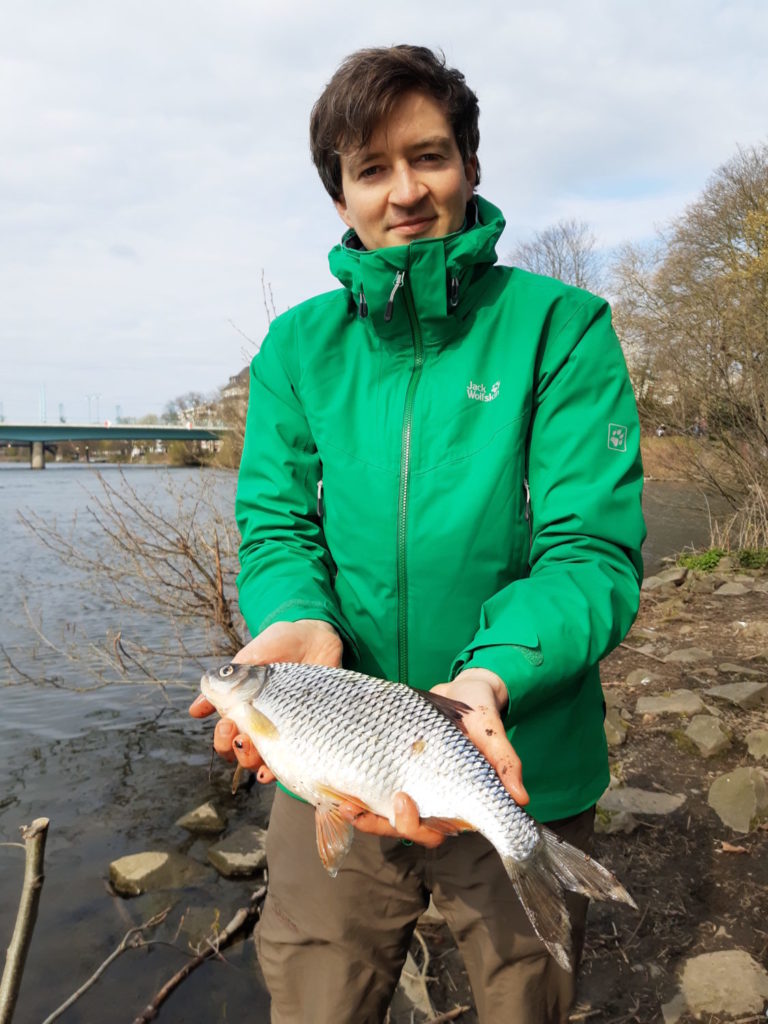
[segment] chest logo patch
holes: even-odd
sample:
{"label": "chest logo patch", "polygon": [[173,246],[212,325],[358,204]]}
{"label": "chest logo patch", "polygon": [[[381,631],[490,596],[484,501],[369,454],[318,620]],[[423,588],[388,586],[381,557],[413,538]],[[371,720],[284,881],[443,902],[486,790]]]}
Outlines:
{"label": "chest logo patch", "polygon": [[490,389],[486,389],[485,385],[475,383],[471,381],[467,387],[467,397],[472,400],[487,402],[493,401],[498,397],[500,386],[500,381],[496,381]]}
{"label": "chest logo patch", "polygon": [[614,451],[623,452],[627,452],[627,439],[628,429],[626,426],[614,423],[609,423],[608,428],[608,448]]}

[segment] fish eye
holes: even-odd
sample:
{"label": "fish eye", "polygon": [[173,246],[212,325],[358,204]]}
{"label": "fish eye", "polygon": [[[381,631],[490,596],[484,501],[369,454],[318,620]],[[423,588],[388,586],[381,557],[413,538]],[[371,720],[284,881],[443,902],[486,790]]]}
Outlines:
{"label": "fish eye", "polygon": [[222,667],[219,671],[219,675],[222,677],[227,677],[234,673],[234,669],[233,665],[229,664]]}

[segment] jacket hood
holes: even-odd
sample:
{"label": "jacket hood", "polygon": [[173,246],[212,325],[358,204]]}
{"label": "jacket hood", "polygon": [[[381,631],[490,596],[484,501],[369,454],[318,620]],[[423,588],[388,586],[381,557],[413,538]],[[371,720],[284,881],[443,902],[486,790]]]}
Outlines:
{"label": "jacket hood", "polygon": [[[471,304],[471,287],[497,259],[496,244],[505,224],[501,211],[477,195],[467,206],[467,223],[458,231],[444,237],[416,240],[407,245],[368,250],[362,248],[353,229],[348,231],[328,255],[331,272],[349,292],[358,314],[376,334],[385,339],[410,338],[409,321],[418,320],[425,343],[444,341],[465,316]],[[409,317],[408,302],[413,304],[413,316]]]}

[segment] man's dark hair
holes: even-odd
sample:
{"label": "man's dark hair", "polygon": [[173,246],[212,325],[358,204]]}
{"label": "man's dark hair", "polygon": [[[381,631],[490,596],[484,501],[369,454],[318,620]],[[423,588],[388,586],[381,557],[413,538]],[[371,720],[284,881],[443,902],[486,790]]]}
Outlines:
{"label": "man's dark hair", "polygon": [[[310,124],[310,145],[312,157],[325,188],[335,201],[343,195],[339,151],[366,146],[378,124],[389,115],[399,99],[407,93],[417,91],[426,94],[442,105],[452,129],[462,158],[465,163],[476,155],[479,144],[479,110],[477,96],[468,86],[462,73],[446,66],[444,55],[420,46],[399,45],[390,47],[369,48],[356,51],[342,62],[312,109]],[[476,180],[480,178],[479,162]]]}

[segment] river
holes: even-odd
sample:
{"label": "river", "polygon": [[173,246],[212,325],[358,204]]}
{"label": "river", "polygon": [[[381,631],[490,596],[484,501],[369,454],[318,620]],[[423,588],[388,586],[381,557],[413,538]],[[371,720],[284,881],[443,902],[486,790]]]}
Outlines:
{"label": "river", "polygon": [[[122,627],[159,652],[175,641],[171,615],[124,615],[102,599],[93,577],[63,564],[20,522],[19,513],[54,522],[97,560],[103,557],[104,536],[88,510],[103,491],[101,480],[122,487],[118,468],[52,464],[42,473],[21,466],[0,465],[0,517],[3,558],[3,608],[0,620],[0,682],[4,704],[0,728],[0,843],[18,842],[18,827],[41,815],[51,819],[46,856],[46,879],[15,1020],[38,1024],[92,974],[130,928],[170,905],[168,920],[150,935],[157,944],[121,955],[99,981],[60,1018],[65,1024],[126,1024],[184,962],[187,942],[217,918],[222,926],[247,899],[252,886],[212,877],[204,888],[123,900],[110,895],[106,883],[110,860],[145,849],[176,849],[205,861],[205,841],[192,839],[174,823],[180,815],[211,797],[232,816],[263,822],[267,810],[258,787],[230,795],[230,770],[218,759],[210,769],[210,722],[190,720],[185,710],[196,691],[200,670],[195,662],[184,663],[164,687],[138,680],[75,693],[69,687],[93,685],[93,678],[59,652],[73,647],[85,650]],[[161,1012],[162,1021],[219,1024],[242,1019],[242,1007],[250,1007],[249,1021],[267,1022],[268,1008],[251,942],[226,952],[226,962],[205,965],[188,978]],[[649,536],[644,553],[647,573],[658,569],[663,558],[685,547],[706,545],[709,537],[709,507],[702,495],[687,485],[649,482],[644,497]],[[211,471],[128,466],[124,477],[139,497],[173,516],[179,490],[191,495],[212,479]],[[23,873],[23,851],[0,845],[0,945],[5,948],[11,935]],[[213,490],[225,511],[232,506],[235,476],[217,473]],[[8,659],[29,678],[26,682],[10,669]]]}

